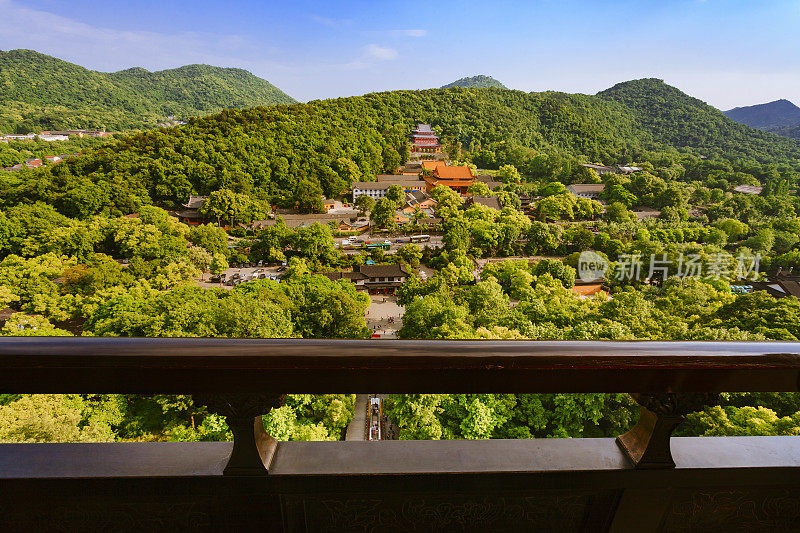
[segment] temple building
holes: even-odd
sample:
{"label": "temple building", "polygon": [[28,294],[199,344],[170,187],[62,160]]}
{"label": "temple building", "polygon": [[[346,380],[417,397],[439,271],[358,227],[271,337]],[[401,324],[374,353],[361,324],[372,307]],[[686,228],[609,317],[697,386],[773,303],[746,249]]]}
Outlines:
{"label": "temple building", "polygon": [[441,153],[441,147],[438,136],[434,132],[429,124],[418,124],[417,128],[411,133],[411,154],[432,154]]}
{"label": "temple building", "polygon": [[471,169],[467,166],[439,166],[433,170],[432,176],[425,176],[424,179],[428,191],[441,184],[446,186],[461,194],[466,194],[467,188],[475,182],[475,178],[472,173]]}
{"label": "temple building", "polygon": [[175,216],[182,222],[191,226],[199,225],[205,222],[211,222],[213,220],[203,216],[199,212],[204,200],[208,198],[207,196],[190,196],[189,200],[186,204],[182,204],[186,209],[182,211],[175,213]]}
{"label": "temple building", "polygon": [[[377,200],[384,197],[391,186],[396,185],[400,186],[404,192],[408,193],[414,191],[420,191],[426,188],[426,182],[419,180],[398,179],[394,180],[390,180],[374,182],[356,182],[352,184],[354,202],[360,196],[365,195]],[[397,178],[403,178],[406,176],[394,176]]]}
{"label": "temple building", "polygon": [[320,273],[325,276],[334,281],[340,279],[350,280],[356,287],[356,290],[363,290],[367,291],[371,294],[394,294],[395,290],[401,286],[406,280],[410,273],[403,264],[393,264],[389,265],[354,265],[352,272],[340,272]]}

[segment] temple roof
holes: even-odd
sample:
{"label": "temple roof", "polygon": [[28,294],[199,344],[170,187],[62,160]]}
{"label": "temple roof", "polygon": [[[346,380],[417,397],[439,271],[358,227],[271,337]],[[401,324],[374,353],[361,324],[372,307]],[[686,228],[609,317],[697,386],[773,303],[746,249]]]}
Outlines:
{"label": "temple roof", "polygon": [[423,169],[432,171],[437,168],[447,166],[444,161],[436,161],[426,160],[421,163]]}
{"label": "temple roof", "polygon": [[190,197],[187,203],[182,205],[189,209],[199,209],[202,205],[203,201],[209,197],[205,196],[190,196]]}
{"label": "temple roof", "polygon": [[439,179],[446,180],[474,180],[474,177],[470,168],[466,166],[441,166],[434,169],[434,176]]}

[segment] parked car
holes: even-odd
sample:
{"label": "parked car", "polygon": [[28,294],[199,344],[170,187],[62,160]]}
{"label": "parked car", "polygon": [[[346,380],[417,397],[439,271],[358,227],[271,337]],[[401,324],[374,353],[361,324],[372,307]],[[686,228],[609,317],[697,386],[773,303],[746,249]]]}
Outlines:
{"label": "parked car", "polygon": [[286,266],[282,266],[277,269],[277,272],[283,272],[288,269],[287,268]]}

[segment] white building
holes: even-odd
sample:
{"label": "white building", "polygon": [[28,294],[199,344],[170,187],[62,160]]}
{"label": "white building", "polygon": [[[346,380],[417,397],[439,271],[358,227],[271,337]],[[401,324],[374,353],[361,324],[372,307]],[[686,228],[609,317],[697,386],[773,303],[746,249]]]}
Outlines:
{"label": "white building", "polygon": [[68,141],[69,137],[66,135],[43,134],[38,135],[39,140],[51,142],[56,141]]}
{"label": "white building", "polygon": [[401,186],[406,193],[414,191],[420,191],[425,190],[426,184],[424,180],[397,180],[393,181],[371,182],[357,182],[353,183],[353,202],[360,196],[365,195],[377,200],[384,197],[391,186],[396,185]]}
{"label": "white building", "polygon": [[577,197],[593,199],[598,199],[605,186],[604,184],[575,184],[567,186],[567,191],[568,191]]}

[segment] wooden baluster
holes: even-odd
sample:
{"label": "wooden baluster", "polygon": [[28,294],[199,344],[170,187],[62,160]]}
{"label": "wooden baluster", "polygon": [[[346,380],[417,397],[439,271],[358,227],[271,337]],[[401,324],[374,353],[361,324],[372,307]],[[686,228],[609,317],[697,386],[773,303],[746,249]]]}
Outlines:
{"label": "wooden baluster", "polygon": [[261,416],[282,405],[285,395],[249,394],[205,394],[194,396],[196,403],[205,405],[209,411],[225,417],[227,423],[233,434],[234,440],[233,449],[223,473],[225,475],[258,476],[267,474],[271,462],[277,446],[277,441],[264,430]]}
{"label": "wooden baluster", "polygon": [[655,394],[644,394],[632,393],[631,395],[641,407],[639,420],[633,428],[624,434],[617,437],[616,442],[637,469],[675,468],[670,447],[670,439],[673,432],[684,420],[686,414],[702,409],[705,405],[715,405],[718,401],[718,394],[708,393],[695,393],[677,394],[673,393]]}

